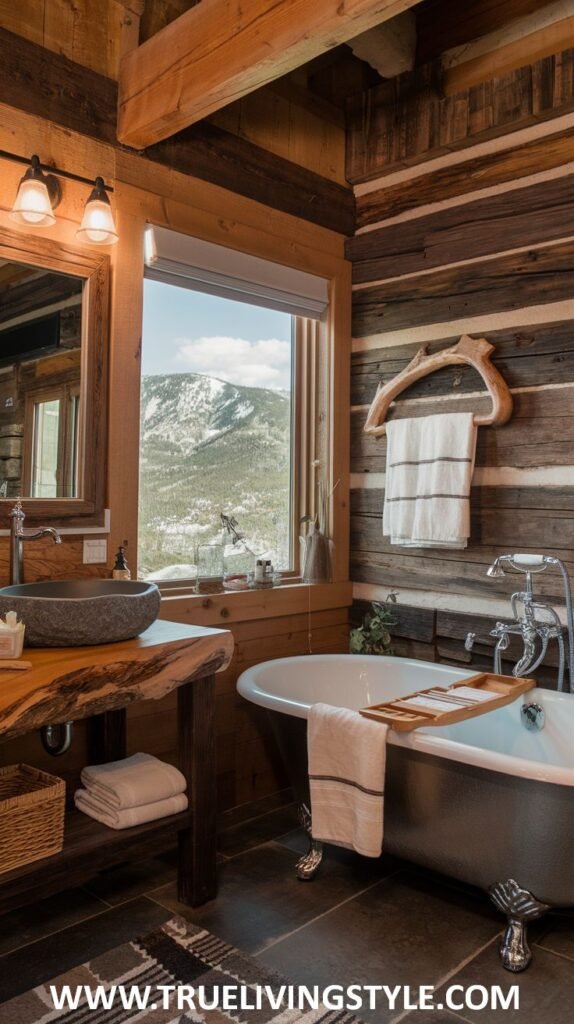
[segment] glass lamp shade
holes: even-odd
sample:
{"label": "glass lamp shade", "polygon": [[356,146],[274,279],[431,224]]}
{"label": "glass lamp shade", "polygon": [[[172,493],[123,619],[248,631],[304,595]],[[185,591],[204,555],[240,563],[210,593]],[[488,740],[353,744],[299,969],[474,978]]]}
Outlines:
{"label": "glass lamp shade", "polygon": [[117,242],[118,238],[112,210],[101,179],[96,179],[95,187],[86,204],[82,221],[76,235],[78,240],[98,245],[109,245]]}
{"label": "glass lamp shade", "polygon": [[51,200],[46,184],[41,177],[25,176],[19,186],[17,195],[9,218],[17,222],[36,227],[50,226],[55,223],[55,217],[53,213]]}

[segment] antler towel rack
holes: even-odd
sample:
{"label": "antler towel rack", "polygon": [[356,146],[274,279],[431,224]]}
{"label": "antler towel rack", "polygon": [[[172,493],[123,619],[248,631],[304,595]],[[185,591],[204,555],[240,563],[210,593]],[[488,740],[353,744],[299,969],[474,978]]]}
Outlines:
{"label": "antler towel rack", "polygon": [[448,365],[466,364],[474,367],[481,374],[492,400],[492,411],[488,414],[475,416],[474,421],[477,426],[499,426],[507,422],[511,417],[513,405],[512,395],[503,377],[492,363],[490,358],[494,348],[485,338],[473,339],[465,335],[454,346],[429,355],[424,347],[419,350],[407,367],[387,384],[380,387],[370,407],[364,429],[365,433],[378,436],[385,432],[385,419],[392,401],[403,391],[418,380]]}

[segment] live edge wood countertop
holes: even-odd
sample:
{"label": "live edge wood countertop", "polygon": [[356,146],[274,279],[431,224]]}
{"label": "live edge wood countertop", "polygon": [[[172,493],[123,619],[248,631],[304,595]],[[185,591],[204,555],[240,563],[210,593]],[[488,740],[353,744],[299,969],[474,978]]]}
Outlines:
{"label": "live edge wood countertop", "polygon": [[0,671],[0,741],[37,730],[48,724],[57,724],[127,707],[136,701],[161,698],[174,689],[227,667],[231,659],[234,643],[232,634],[227,631],[158,620],[140,636],[129,641],[89,647],[25,649],[24,658],[32,663],[32,668],[25,671]]}

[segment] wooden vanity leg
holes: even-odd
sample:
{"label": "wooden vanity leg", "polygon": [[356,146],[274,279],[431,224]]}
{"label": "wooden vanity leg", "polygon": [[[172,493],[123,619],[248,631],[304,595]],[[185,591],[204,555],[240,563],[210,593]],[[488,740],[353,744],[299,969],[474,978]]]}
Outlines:
{"label": "wooden vanity leg", "polygon": [[126,709],[120,709],[93,716],[89,723],[89,764],[103,764],[125,758],[127,747],[126,720]]}
{"label": "wooden vanity leg", "polygon": [[178,728],[180,768],[187,780],[189,804],[192,815],[192,827],[179,833],[178,897],[181,902],[197,907],[216,896],[216,775],[215,752],[215,675],[184,684],[178,690]]}

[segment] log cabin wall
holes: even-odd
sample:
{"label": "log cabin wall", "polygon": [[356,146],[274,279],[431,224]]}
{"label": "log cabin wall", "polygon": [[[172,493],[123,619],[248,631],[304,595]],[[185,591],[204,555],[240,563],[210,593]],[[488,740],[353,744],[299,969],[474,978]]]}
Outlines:
{"label": "log cabin wall", "polygon": [[[560,556],[574,573],[574,314],[572,262],[574,254],[574,50],[566,50],[452,93],[438,59],[366,92],[349,105],[347,176],[355,185],[358,229],[345,250],[353,265],[353,326],[351,444],[351,576],[356,600],[352,617],[358,622],[371,600],[384,598],[392,589],[399,594],[395,640],[396,652],[435,661],[492,665],[493,640],[488,635],[496,618],[506,617],[517,576],[490,580],[484,573],[496,555],[509,551],[548,552]],[[506,427],[480,428],[472,498],[472,536],[465,551],[398,549],[381,535],[387,441],[362,433],[367,411],[380,380],[385,383],[404,368],[422,344],[433,352],[455,342],[463,333],[486,338],[495,347],[494,362],[513,390],[514,414]],[[427,377],[403,394],[390,415],[404,417],[451,411],[483,410],[488,406],[481,378],[470,368],[451,367]],[[535,578],[537,591],[561,602],[559,577],[550,572]],[[464,651],[464,638],[470,630],[479,637],[473,656]],[[549,684],[555,679],[555,666],[549,661],[541,677]],[[506,654],[515,661],[518,653],[512,646]]]}
{"label": "log cabin wall", "polygon": [[[332,281],[332,318],[326,329],[336,334],[338,369],[336,403],[341,416],[333,442],[337,477],[335,582],[312,587],[290,586],[271,591],[164,601],[162,617],[232,629],[237,647],[231,667],[217,678],[218,783],[220,811],[282,790],[286,782],[262,714],[235,694],[236,676],[248,665],[289,654],[347,650],[351,590],[348,580],[348,372],[350,337],[350,275],[343,251],[343,234],[353,223],[353,196],[343,181],[344,129],[332,120],[318,132],[318,114],[305,109],[303,92],[290,85],[287,97],[261,105],[261,118],[226,111],[226,128],[214,122],[190,130],[191,142],[178,136],[142,155],[118,146],[115,139],[117,57],[122,29],[132,31],[131,17],[137,18],[138,1],[70,5],[62,0],[30,0],[27,22],[4,0],[0,0],[0,149],[41,155],[43,160],[90,178],[99,173],[115,188],[114,207],[121,241],[111,252],[112,282],[107,503],[111,517],[107,566],[83,565],[83,535],[67,534],[59,548],[43,540],[27,547],[25,568],[27,580],[110,574],[114,545],[128,537],[130,552],[136,548],[139,415],[139,374],[143,265],[143,232],[147,220],[218,243],[321,274]],[[175,712],[171,697],[156,704],[138,706],[129,711],[128,740],[130,752],[143,749],[172,760],[175,748]],[[32,735],[0,745],[0,765],[23,761],[60,773],[73,785],[89,757],[87,730],[80,722],[72,749],[57,762],[43,753],[38,736]],[[87,193],[84,187],[68,182],[54,228],[43,229],[43,236],[73,243]],[[3,160],[0,181],[0,226],[14,228],[8,217],[22,169]],[[8,579],[8,543],[0,536],[0,585]],[[96,45],[89,29],[94,20],[113,40]],[[281,133],[275,119],[288,117],[290,131]],[[176,8],[173,3],[153,5],[156,12]],[[57,9],[63,21],[52,27]],[[322,419],[334,415],[325,407]]]}

